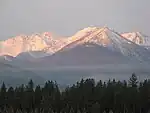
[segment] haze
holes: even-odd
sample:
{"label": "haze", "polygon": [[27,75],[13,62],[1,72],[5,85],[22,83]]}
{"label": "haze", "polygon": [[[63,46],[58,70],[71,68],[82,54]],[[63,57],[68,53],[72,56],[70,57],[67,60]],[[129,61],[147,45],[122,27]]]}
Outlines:
{"label": "haze", "polygon": [[79,30],[86,27],[91,26],[101,26],[99,27],[107,26],[116,30],[120,32],[125,32],[140,31],[147,35],[150,35],[149,23],[150,17],[150,6],[149,8],[150,0],[1,0],[0,3],[0,40],[8,39],[9,38],[21,34],[31,34],[37,32],[44,32],[46,31],[53,32],[61,36],[68,36],[72,35]]}

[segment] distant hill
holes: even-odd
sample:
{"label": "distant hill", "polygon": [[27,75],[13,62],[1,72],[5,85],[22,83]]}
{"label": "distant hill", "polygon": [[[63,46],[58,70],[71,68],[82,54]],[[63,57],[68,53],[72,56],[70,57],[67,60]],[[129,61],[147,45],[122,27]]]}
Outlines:
{"label": "distant hill", "polygon": [[24,70],[20,68],[15,67],[9,64],[0,63],[0,83],[1,85],[4,81],[6,85],[10,85],[14,86],[19,85],[26,83],[31,79],[36,83],[34,84],[40,84],[44,83],[45,79],[44,81],[44,78],[41,77],[31,71]]}

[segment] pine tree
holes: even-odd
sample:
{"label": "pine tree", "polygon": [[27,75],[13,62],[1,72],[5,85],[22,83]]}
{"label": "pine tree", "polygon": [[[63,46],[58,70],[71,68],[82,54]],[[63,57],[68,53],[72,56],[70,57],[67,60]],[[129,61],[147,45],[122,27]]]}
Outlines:
{"label": "pine tree", "polygon": [[38,84],[38,86],[36,86],[34,95],[35,99],[34,102],[36,109],[37,107],[39,111],[39,109],[41,104],[42,94],[41,88]]}
{"label": "pine tree", "polygon": [[30,111],[35,108],[34,101],[35,96],[34,98],[34,92],[33,87],[34,89],[34,84],[32,80],[32,78],[28,83],[27,87],[26,85],[25,95],[24,95],[26,110],[27,108],[29,112]]}
{"label": "pine tree", "polygon": [[100,107],[99,103],[95,102],[97,103],[95,103],[92,105],[92,109],[91,113],[99,113],[100,111]]}
{"label": "pine tree", "polygon": [[34,82],[33,84],[32,78],[28,83],[28,90],[31,90],[32,91],[34,87]]}
{"label": "pine tree", "polygon": [[5,107],[6,103],[6,87],[4,81],[1,87],[0,96],[0,105],[4,107]]}
{"label": "pine tree", "polygon": [[7,105],[8,103],[9,107],[13,107],[15,100],[14,102],[15,97],[14,99],[15,94],[14,89],[13,87],[10,87],[7,92]]}
{"label": "pine tree", "polygon": [[133,87],[137,87],[138,79],[137,81],[137,76],[135,74],[134,72],[129,80],[129,85]]}

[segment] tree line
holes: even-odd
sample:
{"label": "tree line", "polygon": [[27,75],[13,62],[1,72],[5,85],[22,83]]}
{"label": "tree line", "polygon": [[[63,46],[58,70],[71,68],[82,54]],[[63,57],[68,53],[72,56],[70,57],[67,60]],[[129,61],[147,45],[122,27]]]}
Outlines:
{"label": "tree line", "polygon": [[89,79],[83,79],[78,82],[77,83],[67,87],[64,91],[60,91],[60,90],[57,83],[52,81],[47,81],[43,87],[39,85],[34,86],[34,84],[32,80],[29,81],[27,85],[22,84],[21,86],[15,88],[11,87],[6,87],[4,82],[1,86],[0,93],[0,113],[147,113],[150,109],[150,80],[148,79],[143,80],[145,81],[138,81],[136,74],[132,74],[128,81],[124,80],[122,81],[118,81],[114,79],[106,81],[99,80],[98,82],[95,82],[95,80],[91,78]]}

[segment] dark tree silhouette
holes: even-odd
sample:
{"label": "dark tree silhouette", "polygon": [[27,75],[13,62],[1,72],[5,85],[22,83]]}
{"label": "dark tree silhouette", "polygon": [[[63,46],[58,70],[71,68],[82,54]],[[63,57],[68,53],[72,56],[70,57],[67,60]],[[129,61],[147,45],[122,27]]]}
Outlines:
{"label": "dark tree silhouette", "polygon": [[81,81],[77,82],[77,83],[67,87],[64,91],[60,91],[60,90],[57,83],[52,81],[47,81],[43,88],[39,85],[35,86],[32,80],[29,81],[27,85],[22,85],[16,88],[10,87],[7,89],[4,83],[1,85],[0,94],[0,112],[5,113],[109,113],[147,113],[150,109],[150,80],[146,80],[139,82],[135,74],[131,74],[133,75],[130,77],[128,83],[126,80],[122,81],[116,81],[115,79],[106,81],[99,80],[98,82],[95,82],[95,80],[90,78],[88,79],[81,79]]}

